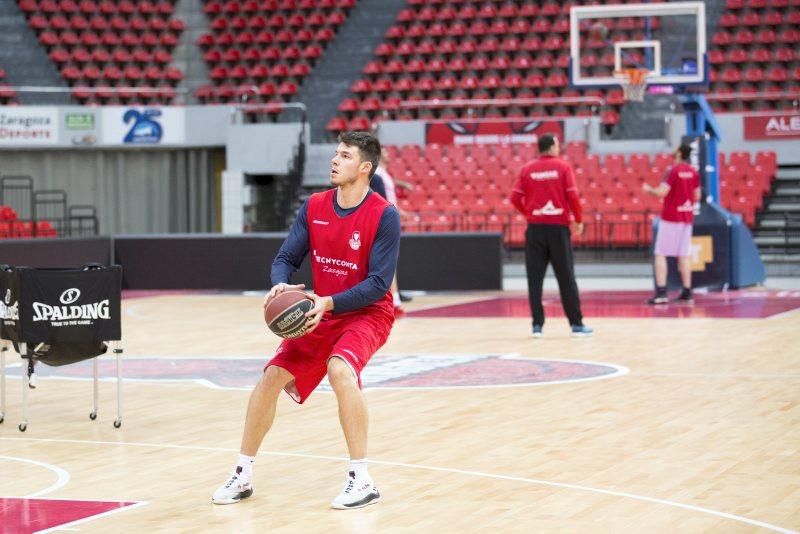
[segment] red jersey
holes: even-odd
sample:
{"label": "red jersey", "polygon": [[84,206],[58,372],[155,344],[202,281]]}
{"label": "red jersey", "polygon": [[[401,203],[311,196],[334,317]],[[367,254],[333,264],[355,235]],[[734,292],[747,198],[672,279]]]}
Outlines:
{"label": "red jersey", "polygon": [[661,216],[662,220],[673,222],[687,223],[692,224],[694,216],[694,191],[700,187],[700,177],[698,171],[688,163],[683,162],[675,165],[668,172],[665,182],[670,188],[668,194],[664,197]]}
{"label": "red jersey", "polygon": [[[356,210],[344,217],[337,215],[333,206],[336,189],[331,189],[324,192],[314,194],[309,198],[307,208],[307,224],[309,235],[313,289],[316,294],[322,296],[330,296],[347,290],[368,278],[370,254],[383,212],[390,204],[378,194],[370,194]],[[394,316],[393,301],[390,290],[384,297],[365,308],[351,312],[339,313],[336,317],[342,317],[352,313],[358,313],[366,309],[375,308]]]}
{"label": "red jersey", "polygon": [[582,212],[573,171],[569,163],[555,156],[543,155],[538,159],[527,163],[522,168],[510,196],[510,200],[517,210],[527,217],[528,223],[570,225],[570,211],[576,222],[582,222]]}

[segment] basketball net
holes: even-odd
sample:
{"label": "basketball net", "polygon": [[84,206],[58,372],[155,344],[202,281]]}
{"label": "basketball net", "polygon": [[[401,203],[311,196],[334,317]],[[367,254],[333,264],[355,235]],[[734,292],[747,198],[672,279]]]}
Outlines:
{"label": "basketball net", "polygon": [[623,94],[626,101],[631,101],[642,102],[647,88],[647,77],[650,72],[648,69],[628,68],[630,69],[623,69],[618,71],[614,71],[614,77],[620,80],[620,84],[623,90]]}

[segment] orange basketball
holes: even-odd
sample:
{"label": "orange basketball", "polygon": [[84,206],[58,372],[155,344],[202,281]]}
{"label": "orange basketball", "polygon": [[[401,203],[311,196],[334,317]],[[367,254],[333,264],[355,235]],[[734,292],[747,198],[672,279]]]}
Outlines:
{"label": "orange basketball", "polygon": [[313,301],[309,299],[306,293],[298,290],[290,290],[277,294],[264,308],[264,319],[271,331],[282,338],[296,338],[305,334],[307,317],[305,315],[313,306]]}

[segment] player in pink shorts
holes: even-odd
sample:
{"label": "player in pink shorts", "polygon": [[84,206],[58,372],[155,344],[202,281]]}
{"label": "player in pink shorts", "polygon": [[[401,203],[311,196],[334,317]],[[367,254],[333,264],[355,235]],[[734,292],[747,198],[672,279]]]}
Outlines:
{"label": "player in pink shorts", "polygon": [[298,403],[303,403],[326,375],[337,398],[340,420],[350,456],[350,463],[343,489],[330,505],[337,509],[353,509],[377,503],[381,496],[367,469],[367,405],[361,389],[361,372],[372,356],[388,339],[394,320],[394,307],[390,288],[399,253],[400,221],[397,209],[369,188],[369,181],[378,165],[381,149],[379,141],[366,132],[345,132],[338,137],[340,142],[332,160],[331,183],[335,188],[313,195],[300,208],[297,218],[273,263],[271,277],[273,285],[265,298],[265,306],[278,294],[289,289],[302,289],[304,285],[291,285],[288,280],[309,253],[314,293],[309,293],[315,305],[307,314],[308,331],[304,336],[282,342],[251,395],[237,465],[228,480],[213,493],[212,500],[215,504],[234,504],[253,494],[253,465],[257,452],[273,421],[278,397],[283,389]]}
{"label": "player in pink shorts", "polygon": [[656,286],[655,294],[647,302],[651,304],[668,304],[667,289],[667,257],[677,257],[678,266],[682,284],[682,290],[676,301],[682,303],[692,303],[691,276],[691,243],[695,204],[700,200],[701,194],[699,173],[689,162],[692,147],[683,143],[675,152],[676,164],[670,168],[663,182],[657,188],[643,183],[643,191],[663,199],[663,206],[654,248],[654,266]]}

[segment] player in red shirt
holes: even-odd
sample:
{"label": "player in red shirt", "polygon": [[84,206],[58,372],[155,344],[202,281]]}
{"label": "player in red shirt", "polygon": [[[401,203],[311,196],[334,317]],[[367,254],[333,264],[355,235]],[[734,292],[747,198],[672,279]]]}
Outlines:
{"label": "player in red shirt", "polygon": [[304,285],[290,285],[290,277],[310,251],[314,306],[307,314],[309,331],[301,337],[283,340],[250,397],[237,467],[227,481],[214,492],[211,500],[216,504],[233,504],[252,495],[252,467],[259,448],[274,419],[277,399],[283,389],[298,403],[304,402],[326,375],[337,398],[340,419],[351,460],[343,490],[330,505],[337,509],[359,508],[379,501],[380,495],[367,470],[367,407],[361,388],[361,371],[376,351],[386,342],[394,321],[393,300],[389,290],[396,265],[399,248],[400,224],[397,209],[369,188],[369,181],[378,165],[381,149],[378,139],[366,132],[345,132],[338,137],[340,141],[333,159],[330,181],[337,188],[312,195],[302,207],[272,266],[272,287],[265,298],[265,306],[278,294],[289,289],[302,289]]}
{"label": "player in red shirt", "polygon": [[[563,307],[574,336],[592,336],[593,330],[583,324],[577,285],[575,281],[573,255],[570,237],[570,223],[577,236],[583,232],[582,212],[573,171],[569,163],[559,158],[560,149],[558,139],[548,133],[538,139],[540,158],[524,164],[510,195],[511,202],[519,212],[526,216],[528,223],[526,234],[526,268],[534,337],[541,337],[545,319],[542,298],[543,283],[548,263],[552,263],[559,287]],[[575,220],[571,224],[570,212]]]}
{"label": "player in red shirt", "polygon": [[669,169],[663,182],[657,188],[643,183],[643,191],[663,199],[663,205],[654,248],[654,266],[656,286],[655,295],[648,300],[649,304],[668,304],[667,289],[667,257],[677,257],[682,286],[682,290],[676,302],[693,303],[691,284],[691,243],[695,204],[700,200],[701,194],[699,173],[689,162],[692,147],[683,143],[675,152],[676,164]]}

